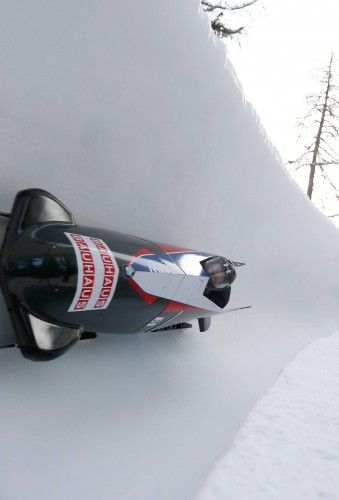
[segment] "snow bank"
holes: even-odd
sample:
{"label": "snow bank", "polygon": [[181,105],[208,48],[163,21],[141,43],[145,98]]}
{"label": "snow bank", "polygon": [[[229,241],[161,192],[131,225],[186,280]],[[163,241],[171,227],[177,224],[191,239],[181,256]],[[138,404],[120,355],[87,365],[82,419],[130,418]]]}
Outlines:
{"label": "snow bank", "polygon": [[339,499],[339,331],[332,336],[315,341],[301,352],[282,372],[278,380],[252,411],[236,438],[233,446],[227,454],[219,463],[208,479],[198,499],[203,500],[250,500]]}

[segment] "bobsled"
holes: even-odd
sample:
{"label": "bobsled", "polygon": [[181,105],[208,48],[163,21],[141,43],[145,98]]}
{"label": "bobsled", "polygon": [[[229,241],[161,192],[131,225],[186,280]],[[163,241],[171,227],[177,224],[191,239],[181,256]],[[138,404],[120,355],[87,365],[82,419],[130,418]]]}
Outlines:
{"label": "bobsled", "polygon": [[210,253],[171,246],[114,231],[77,225],[70,210],[53,195],[40,189],[29,189],[18,192],[8,219],[8,223],[0,254],[0,277],[3,294],[15,331],[17,345],[25,357],[35,361],[51,360],[63,354],[80,339],[95,338],[98,333],[127,333],[165,331],[191,327],[191,320],[198,320],[200,331],[205,331],[209,328],[212,315],[224,312],[230,298],[231,286],[236,277],[236,267],[244,264]]}

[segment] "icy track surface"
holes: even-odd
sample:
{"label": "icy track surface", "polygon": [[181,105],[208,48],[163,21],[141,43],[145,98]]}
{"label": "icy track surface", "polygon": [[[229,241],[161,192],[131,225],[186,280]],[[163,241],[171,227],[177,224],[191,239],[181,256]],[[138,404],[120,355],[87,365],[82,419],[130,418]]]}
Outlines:
{"label": "icy track surface", "polygon": [[317,499],[338,500],[339,494],[339,331],[331,336],[314,342],[300,353],[282,372],[278,380],[251,412],[246,422],[238,434],[231,449],[218,464],[210,476],[197,500],[308,500]]}

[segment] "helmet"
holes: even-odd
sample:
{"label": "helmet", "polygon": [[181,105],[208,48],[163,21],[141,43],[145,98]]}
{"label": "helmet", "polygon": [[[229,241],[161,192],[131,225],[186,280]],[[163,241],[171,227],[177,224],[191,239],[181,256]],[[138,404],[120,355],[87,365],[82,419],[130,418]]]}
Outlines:
{"label": "helmet", "polygon": [[207,289],[213,291],[217,291],[223,289],[227,286],[230,286],[234,281],[236,277],[235,269],[233,263],[229,260],[222,257],[212,257],[203,262],[203,266],[209,276],[209,280],[207,284]]}

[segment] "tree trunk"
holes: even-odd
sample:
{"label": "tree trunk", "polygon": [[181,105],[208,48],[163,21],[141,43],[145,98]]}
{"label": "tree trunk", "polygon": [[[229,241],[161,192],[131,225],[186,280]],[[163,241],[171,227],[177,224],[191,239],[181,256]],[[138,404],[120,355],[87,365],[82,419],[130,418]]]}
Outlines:
{"label": "tree trunk", "polygon": [[312,196],[314,183],[315,169],[315,163],[312,162],[311,166],[310,167],[310,172],[308,186],[307,193],[307,195],[311,200]]}
{"label": "tree trunk", "polygon": [[317,134],[315,139],[315,143],[313,153],[312,161],[310,167],[309,181],[308,184],[307,195],[311,200],[313,192],[315,171],[317,164],[317,159],[319,151],[319,147],[326,113],[328,106],[328,100],[331,81],[331,74],[333,55],[332,53],[330,60],[325,97],[324,103],[323,105],[321,117]]}

